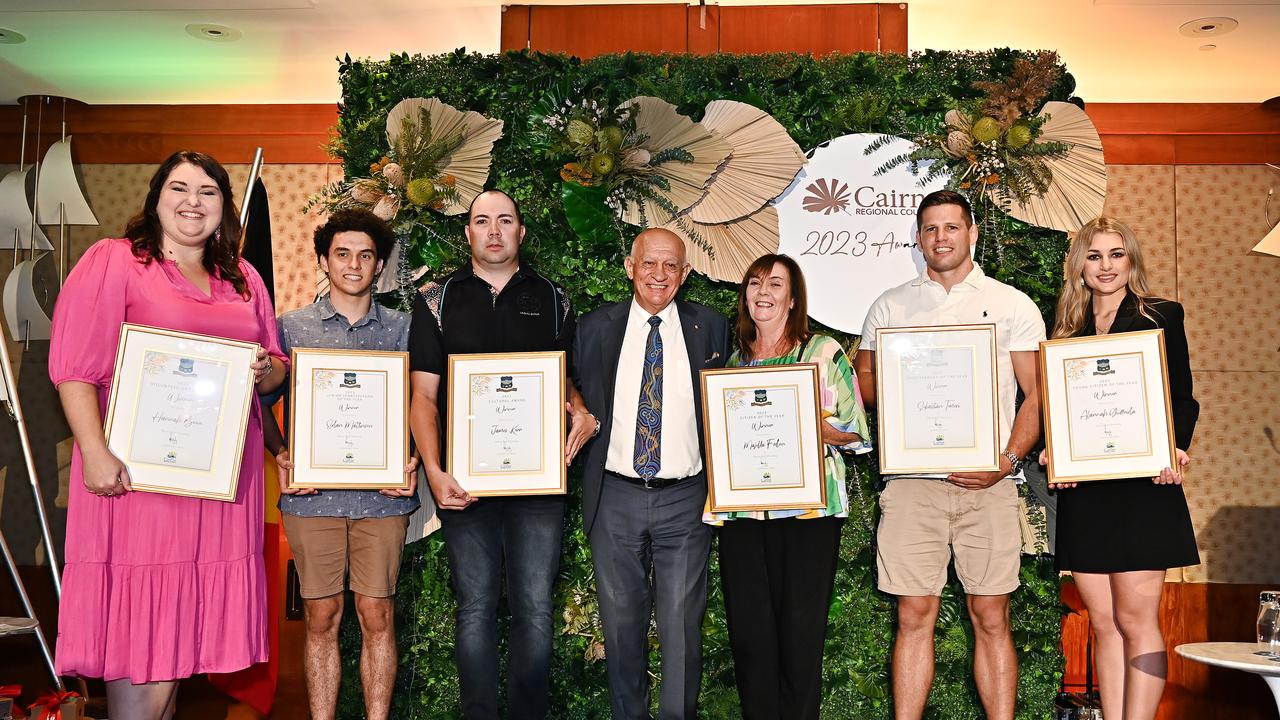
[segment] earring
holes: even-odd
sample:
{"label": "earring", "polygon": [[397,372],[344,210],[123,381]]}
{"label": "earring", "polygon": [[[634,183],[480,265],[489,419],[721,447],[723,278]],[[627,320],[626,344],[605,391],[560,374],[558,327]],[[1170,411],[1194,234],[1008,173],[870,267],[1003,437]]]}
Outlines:
{"label": "earring", "polygon": [[214,239],[215,243],[220,243],[222,239],[222,229],[220,225],[215,231],[214,235]]}

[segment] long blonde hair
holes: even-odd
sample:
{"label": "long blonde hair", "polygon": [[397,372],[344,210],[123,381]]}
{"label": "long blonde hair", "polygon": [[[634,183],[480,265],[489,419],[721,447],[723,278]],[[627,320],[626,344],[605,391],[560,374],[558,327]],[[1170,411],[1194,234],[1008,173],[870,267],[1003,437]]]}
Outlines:
{"label": "long blonde hair", "polygon": [[1091,308],[1092,292],[1084,283],[1083,269],[1094,238],[1101,233],[1114,233],[1121,237],[1130,268],[1127,285],[1127,290],[1136,300],[1139,313],[1148,317],[1146,301],[1152,297],[1146,277],[1145,264],[1140,246],[1132,229],[1121,221],[1111,217],[1101,216],[1087,223],[1078,231],[1066,255],[1063,267],[1063,284],[1058,301],[1052,338],[1073,337],[1083,328]]}

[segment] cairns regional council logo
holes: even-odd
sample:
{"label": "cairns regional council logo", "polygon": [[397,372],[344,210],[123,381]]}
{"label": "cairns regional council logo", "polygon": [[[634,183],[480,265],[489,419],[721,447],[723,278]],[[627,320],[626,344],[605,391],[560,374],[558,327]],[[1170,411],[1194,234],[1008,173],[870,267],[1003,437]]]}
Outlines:
{"label": "cairns regional council logo", "polygon": [[1110,366],[1110,361],[1107,357],[1101,359],[1097,359],[1096,364],[1096,369],[1092,374],[1096,376],[1101,375],[1108,375],[1116,373]]}
{"label": "cairns regional council logo", "polygon": [[768,399],[767,394],[767,389],[756,389],[754,392],[754,399],[751,404],[754,406],[768,406],[772,404]]}
{"label": "cairns regional council logo", "polygon": [[872,185],[864,185],[852,190],[848,183],[836,178],[819,178],[805,187],[805,195],[800,203],[804,211],[825,215],[840,213],[855,215],[909,215],[913,217],[925,194],[920,192],[900,192],[894,189],[883,190]]}
{"label": "cairns regional council logo", "polygon": [[496,392],[514,392],[516,389],[513,382],[513,376],[500,376],[500,385]]}
{"label": "cairns regional council logo", "polygon": [[343,380],[340,387],[347,389],[357,389],[361,387],[357,382],[357,372],[343,372]]}
{"label": "cairns regional council logo", "polygon": [[177,454],[173,451],[168,451],[164,458],[164,462],[168,464],[175,464],[177,461]]}
{"label": "cairns regional council logo", "polygon": [[1104,450],[1105,453],[1114,453],[1116,449],[1115,441],[1108,441],[1105,443]]}
{"label": "cairns regional council logo", "polygon": [[933,444],[935,446],[943,446],[945,443],[945,436],[940,433],[934,435]]}
{"label": "cairns regional council logo", "polygon": [[194,359],[188,358],[179,358],[178,368],[174,373],[174,374],[191,376],[194,375]]}

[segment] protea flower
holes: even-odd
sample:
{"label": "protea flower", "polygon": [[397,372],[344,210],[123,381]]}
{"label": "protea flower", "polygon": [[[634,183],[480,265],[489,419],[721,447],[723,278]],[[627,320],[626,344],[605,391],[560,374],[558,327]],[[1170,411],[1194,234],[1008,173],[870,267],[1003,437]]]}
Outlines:
{"label": "protea flower", "polygon": [[400,207],[400,203],[399,198],[394,195],[388,194],[379,199],[372,209],[373,214],[383,220],[389,222],[397,215]]}
{"label": "protea flower", "polygon": [[385,194],[380,184],[376,181],[369,179],[363,179],[355,182],[351,188],[349,193],[353,200],[366,205],[373,205],[379,201]]}
{"label": "protea flower", "polygon": [[957,130],[968,133],[971,126],[971,122],[968,116],[964,113],[956,109],[952,109],[945,114],[945,121],[948,128],[952,130]]}
{"label": "protea flower", "polygon": [[393,187],[401,188],[404,187],[405,181],[403,170],[399,164],[393,162],[384,166],[382,170],[382,174]]}
{"label": "protea flower", "polygon": [[947,137],[944,148],[948,155],[958,158],[964,157],[972,148],[972,140],[966,131],[954,130],[947,134]]}

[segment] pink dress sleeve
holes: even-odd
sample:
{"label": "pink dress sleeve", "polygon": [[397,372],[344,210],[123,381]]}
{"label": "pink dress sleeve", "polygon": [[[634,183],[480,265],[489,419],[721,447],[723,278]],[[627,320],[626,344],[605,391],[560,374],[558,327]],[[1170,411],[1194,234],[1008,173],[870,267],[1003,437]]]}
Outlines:
{"label": "pink dress sleeve", "polygon": [[102,239],[89,248],[79,262],[75,263],[57,299],[52,320],[50,354],[48,364],[50,378],[55,386],[68,381],[78,381],[102,387],[109,387],[114,370],[114,363],[120,328],[126,317],[128,279],[136,273],[132,265],[135,261],[129,241],[114,239]]}
{"label": "pink dress sleeve", "polygon": [[251,295],[251,299],[259,327],[258,343],[267,350],[268,354],[281,360],[287,369],[289,365],[289,358],[282,350],[279,338],[278,325],[270,296],[261,277],[253,266],[245,260],[240,260],[240,269],[246,279]]}

